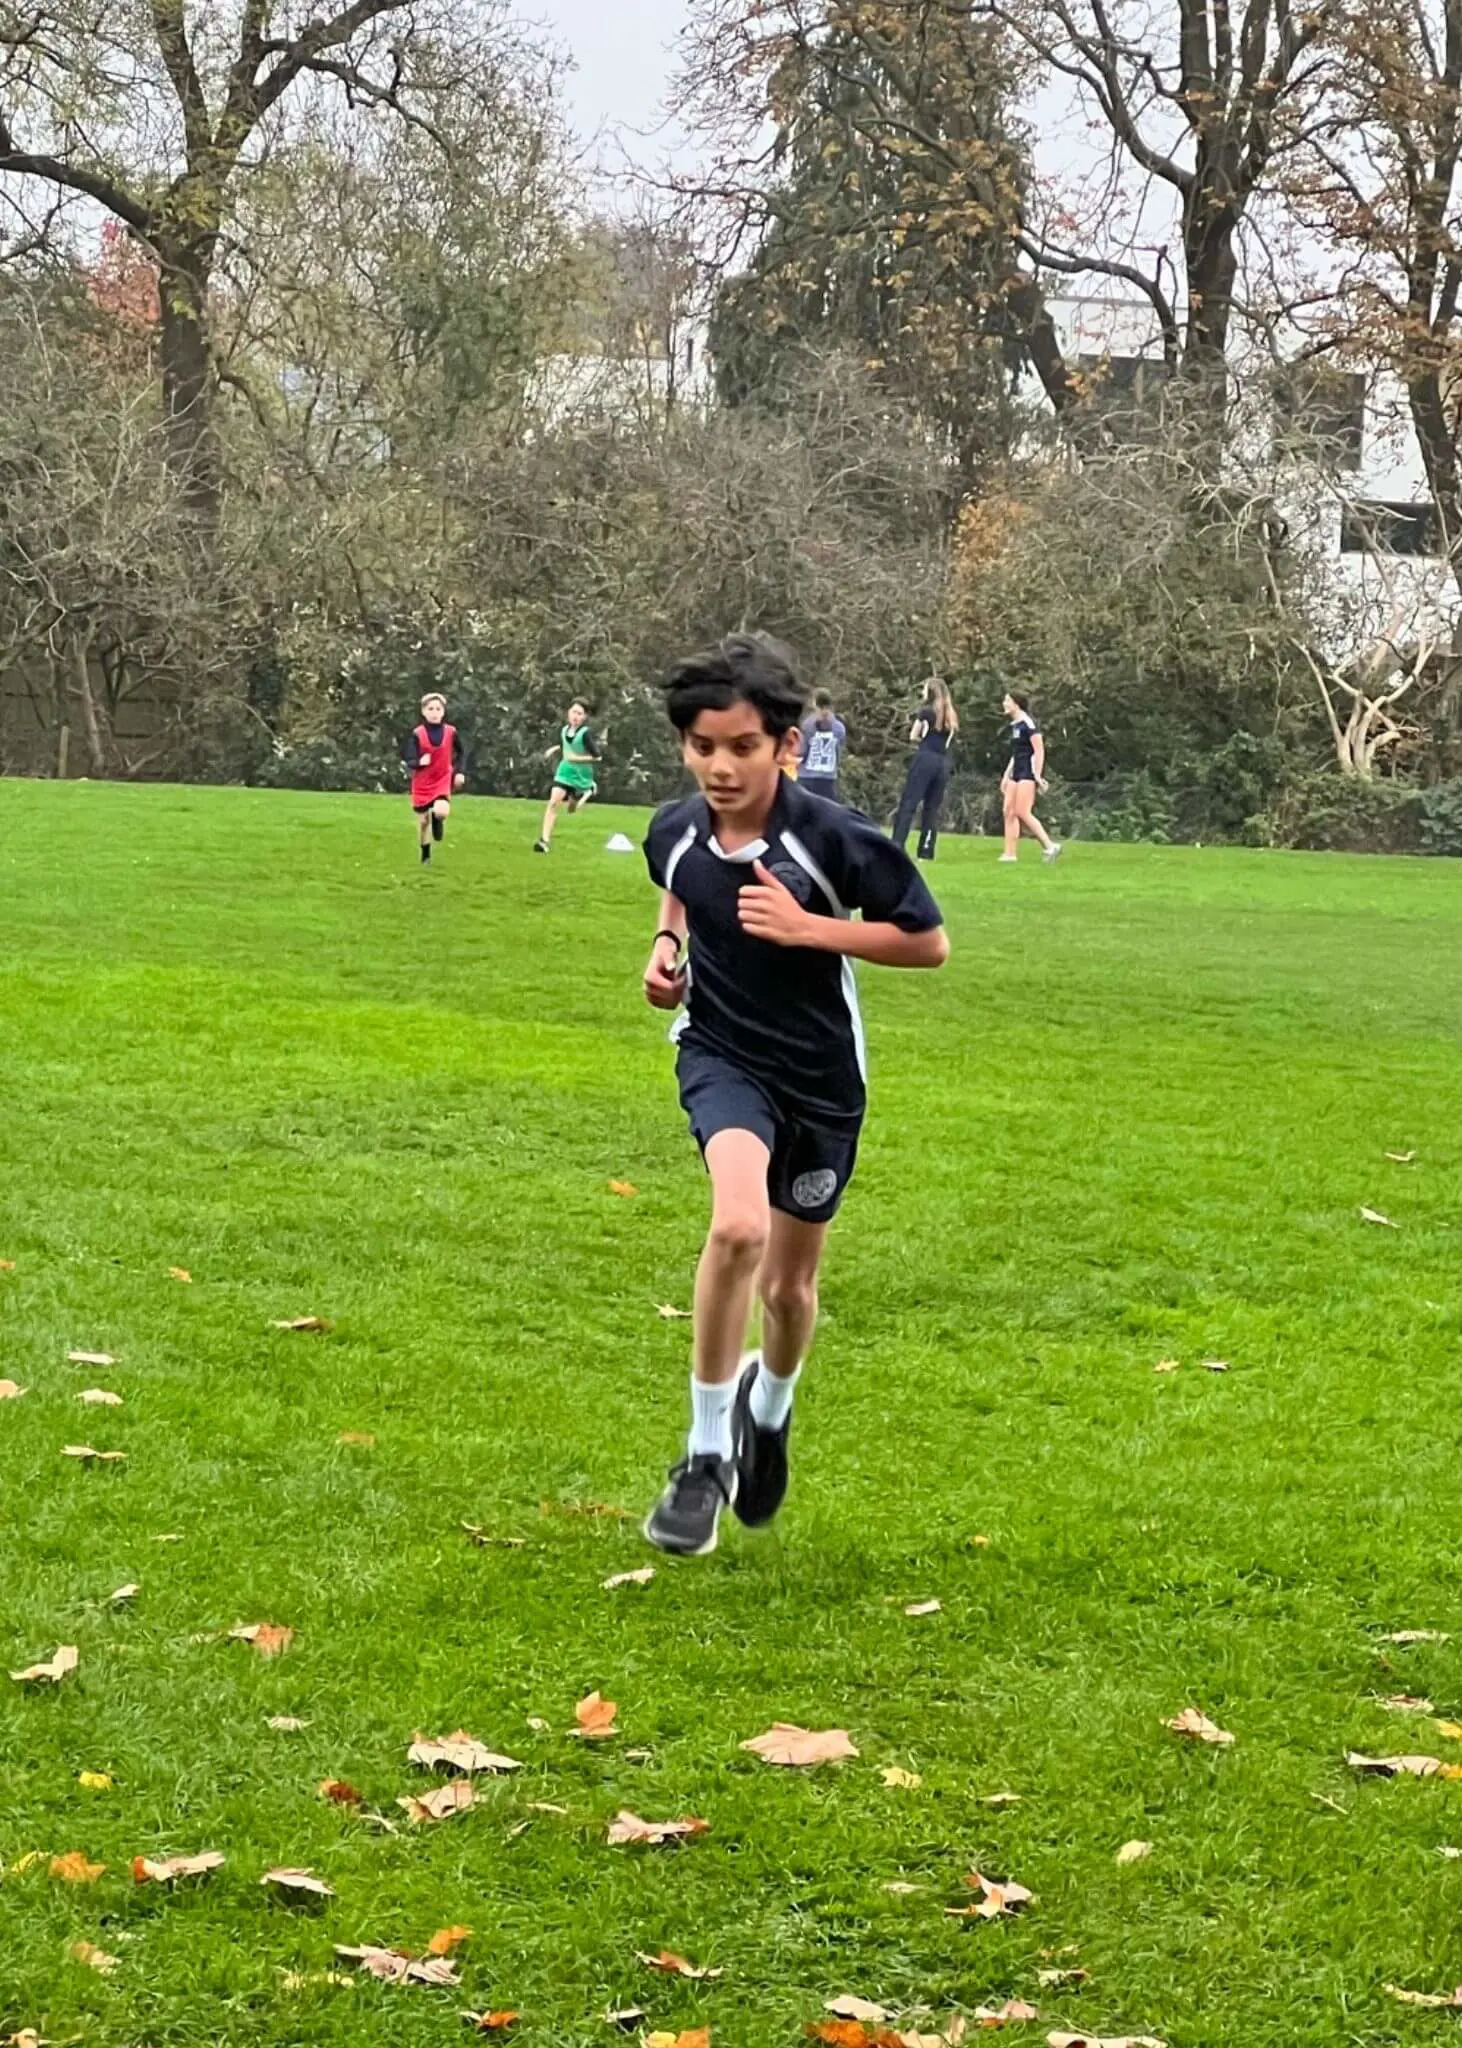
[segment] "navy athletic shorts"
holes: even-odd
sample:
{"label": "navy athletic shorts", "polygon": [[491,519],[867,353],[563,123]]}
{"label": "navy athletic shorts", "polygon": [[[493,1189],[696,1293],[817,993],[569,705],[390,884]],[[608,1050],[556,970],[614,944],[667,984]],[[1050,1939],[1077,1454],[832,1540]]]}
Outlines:
{"label": "navy athletic shorts", "polygon": [[772,1207],[802,1221],[824,1224],[835,1216],[854,1171],[863,1119],[862,1109],[838,1119],[809,1119],[798,1107],[718,1053],[686,1039],[679,1047],[677,1070],[681,1101],[702,1153],[713,1136],[727,1129],[749,1130],[762,1139],[771,1152],[767,1186]]}

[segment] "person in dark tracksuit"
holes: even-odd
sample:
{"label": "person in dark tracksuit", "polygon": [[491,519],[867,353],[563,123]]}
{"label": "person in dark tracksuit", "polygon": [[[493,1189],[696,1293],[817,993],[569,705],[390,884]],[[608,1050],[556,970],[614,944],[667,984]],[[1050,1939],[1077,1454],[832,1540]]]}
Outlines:
{"label": "person in dark tracksuit", "polygon": [[917,858],[927,861],[935,857],[939,817],[951,770],[949,751],[959,728],[959,718],[946,680],[933,676],[925,685],[924,697],[915,715],[910,735],[915,750],[890,836],[902,848],[905,844],[917,810],[921,811]]}

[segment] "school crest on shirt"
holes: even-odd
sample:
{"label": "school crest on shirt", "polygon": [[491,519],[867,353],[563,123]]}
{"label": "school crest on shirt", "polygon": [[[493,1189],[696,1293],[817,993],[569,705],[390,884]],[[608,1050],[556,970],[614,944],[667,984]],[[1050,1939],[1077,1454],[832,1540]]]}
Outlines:
{"label": "school crest on shirt", "polygon": [[799,1207],[810,1210],[821,1206],[830,1200],[837,1190],[838,1178],[836,1171],[828,1168],[800,1174],[794,1181],[792,1187],[793,1199]]}
{"label": "school crest on shirt", "polygon": [[768,870],[793,896],[801,905],[806,906],[811,902],[813,891],[812,879],[798,864],[787,860],[772,862]]}

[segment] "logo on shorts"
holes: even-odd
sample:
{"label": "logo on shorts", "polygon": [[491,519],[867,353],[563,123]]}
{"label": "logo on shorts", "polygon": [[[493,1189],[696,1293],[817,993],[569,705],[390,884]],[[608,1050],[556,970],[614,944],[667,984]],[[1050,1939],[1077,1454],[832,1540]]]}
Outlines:
{"label": "logo on shorts", "polygon": [[780,861],[770,865],[769,872],[784,885],[797,901],[804,906],[810,903],[813,891],[812,880],[800,866],[790,861]]}
{"label": "logo on shorts", "polygon": [[829,1168],[801,1174],[793,1183],[792,1196],[798,1206],[808,1210],[825,1205],[837,1191],[838,1183],[837,1173]]}

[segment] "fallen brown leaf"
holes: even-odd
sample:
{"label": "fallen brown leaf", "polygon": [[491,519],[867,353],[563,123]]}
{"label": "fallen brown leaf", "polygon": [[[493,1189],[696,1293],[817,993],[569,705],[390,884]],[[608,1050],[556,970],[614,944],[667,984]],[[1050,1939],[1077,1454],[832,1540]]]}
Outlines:
{"label": "fallen brown leaf", "polygon": [[482,1526],[464,1522],[460,1525],[464,1532],[477,1547],[497,1547],[516,1550],[526,1547],[526,1539],[521,1537],[497,1535],[488,1532]]}
{"label": "fallen brown leaf", "polygon": [[300,1895],[327,1899],[335,1896],[334,1890],[329,1884],[315,1876],[310,1868],[276,1867],[265,1872],[260,1880],[261,1885],[276,1887],[286,1895]]}
{"label": "fallen brown leaf", "polygon": [[[3,2048],[49,2048],[49,2045],[34,2028],[24,2028],[4,2038]],[[7,1262],[0,1262],[0,1268],[4,1267]]]}
{"label": "fallen brown leaf", "polygon": [[1180,1368],[1180,1361],[1173,1359],[1163,1359],[1156,1363],[1152,1371],[1157,1374],[1168,1374],[1177,1372]]}
{"label": "fallen brown leaf", "polygon": [[709,2048],[710,2028],[700,2028],[672,2034],[668,2032],[657,2032],[645,2035],[644,2048]]}
{"label": "fallen brown leaf", "polygon": [[127,1604],[133,1600],[140,1591],[140,1585],[135,1582],[130,1582],[115,1589],[108,1597],[108,1604],[114,1607]]}
{"label": "fallen brown leaf", "polygon": [[629,1586],[646,1586],[655,1579],[656,1571],[653,1566],[645,1566],[640,1568],[613,1575],[602,1582],[602,1590],[616,1590]]}
{"label": "fallen brown leaf", "polygon": [[1226,1374],[1230,1369],[1229,1361],[1213,1358],[1202,1361],[1202,1369],[1212,1373]]}
{"label": "fallen brown leaf", "polygon": [[1125,1843],[1118,1851],[1115,1859],[1118,1866],[1126,1866],[1145,1859],[1151,1855],[1154,1846],[1150,1841],[1132,1840]]}
{"label": "fallen brown leaf", "polygon": [[383,1983],[413,1983],[439,1987],[456,1987],[461,1980],[452,1962],[444,1958],[415,1958],[405,1952],[367,1945],[359,1946],[337,1945],[334,1952],[340,1960],[351,1963]]}
{"label": "fallen brown leaf", "polygon": [[1431,1777],[1462,1781],[1462,1765],[1448,1763],[1426,1755],[1402,1755],[1377,1758],[1349,1751],[1346,1758],[1348,1765],[1363,1775]]}
{"label": "fallen brown leaf", "polygon": [[12,1272],[16,1271],[16,1262],[8,1259],[0,1259],[0,1271],[7,1272]]}
{"label": "fallen brown leaf", "polygon": [[921,1618],[942,1612],[942,1602],[936,1598],[904,1606],[903,1612],[907,1618]]}
{"label": "fallen brown leaf", "polygon": [[462,2016],[480,2032],[504,2031],[513,2027],[521,2016],[516,2010],[503,2009],[478,2013],[466,2012]]}
{"label": "fallen brown leaf", "polygon": [[970,1547],[982,1548],[989,1547],[992,1540],[988,1534],[974,1534],[967,1540]]}
{"label": "fallen brown leaf", "polygon": [[74,1885],[94,1883],[105,1872],[106,1864],[90,1862],[82,1851],[76,1850],[50,1858],[49,1873],[53,1877]]}
{"label": "fallen brown leaf", "polygon": [[1037,2020],[1039,2016],[1038,2009],[1021,1999],[1008,1999],[999,2008],[978,2007],[974,2015],[975,2024],[982,2028],[999,2028],[1009,2024],[1023,2023]]}
{"label": "fallen brown leaf", "polygon": [[58,1683],[77,1668],[79,1663],[79,1651],[75,1646],[63,1645],[58,1647],[49,1661],[38,1663],[19,1671],[12,1671],[9,1676],[18,1683]]}
{"label": "fallen brown leaf", "polygon": [[614,1725],[618,1709],[616,1702],[605,1699],[596,1689],[577,1704],[575,1711],[578,1735],[587,1740],[600,1740],[615,1736],[621,1731]]}
{"label": "fallen brown leaf", "polygon": [[296,1716],[286,1715],[269,1716],[265,1724],[271,1729],[277,1732],[300,1732],[306,1729],[311,1723]]}
{"label": "fallen brown leaf", "polygon": [[1448,1633],[1430,1629],[1407,1629],[1381,1636],[1378,1640],[1383,1643],[1399,1646],[1409,1646],[1417,1644],[1438,1644],[1450,1641],[1452,1637]]}
{"label": "fallen brown leaf", "polygon": [[680,1309],[670,1304],[660,1304],[657,1310],[659,1317],[666,1320],[693,1320],[693,1311]]}
{"label": "fallen brown leaf", "polygon": [[1236,1739],[1233,1734],[1220,1728],[1198,1709],[1190,1707],[1163,1723],[1164,1727],[1176,1733],[1196,1739],[1206,1744],[1221,1746],[1231,1746]]}
{"label": "fallen brown leaf", "polygon": [[626,1180],[616,1179],[611,1179],[608,1184],[609,1191],[619,1197],[627,1199],[636,1197],[639,1191],[636,1185]]}
{"label": "fallen brown leaf", "polygon": [[80,1350],[73,1350],[67,1353],[69,1363],[100,1367],[110,1367],[116,1364],[116,1358],[110,1354]]}
{"label": "fallen brown leaf", "polygon": [[471,1937],[473,1929],[463,1925],[453,1925],[438,1930],[433,1935],[427,1945],[426,1953],[431,1956],[448,1956]]}
{"label": "fallen brown leaf", "polygon": [[621,1809],[609,1826],[607,1839],[611,1845],[642,1844],[659,1845],[692,1837],[708,1831],[709,1824],[702,1819],[692,1818],[659,1822],[646,1821],[628,1810]]}
{"label": "fallen brown leaf", "polygon": [[1438,1845],[1437,1854],[1446,1860],[1457,1860],[1462,1859],[1462,1847],[1450,1845]]}
{"label": "fallen brown leaf", "polygon": [[607,2010],[603,2016],[605,2024],[628,2033],[643,2024],[647,2017],[645,2010],[638,2008],[625,2008],[616,2010]]}
{"label": "fallen brown leaf", "polygon": [[845,1730],[809,1731],[793,1724],[778,1723],[761,1735],[743,1742],[741,1748],[760,1757],[766,1763],[782,1767],[812,1767],[823,1763],[859,1757],[859,1753]]}
{"label": "fallen brown leaf", "polygon": [[119,1958],[104,1951],[87,1940],[78,1940],[72,1944],[69,1951],[73,1958],[102,1974],[109,1974],[119,1967]]}
{"label": "fallen brown leaf", "polygon": [[1047,2048],[1166,2048],[1166,2043],[1156,2037],[1146,2036],[1101,2037],[1060,2032],[1054,2032],[1047,2035]]}
{"label": "fallen brown leaf", "polygon": [[1007,1807],[1021,1802],[1023,1796],[1013,1791],[1006,1790],[982,1796],[979,1803],[991,1807]]}
{"label": "fallen brown leaf", "polygon": [[0,1400],[11,1400],[23,1397],[28,1390],[19,1386],[13,1379],[0,1379]]}
{"label": "fallen brown leaf", "polygon": [[178,1532],[164,1532],[152,1536],[149,1540],[161,1544],[171,1544],[180,1543],[185,1540],[183,1535]]}
{"label": "fallen brown leaf", "polygon": [[104,1463],[117,1463],[125,1461],[126,1453],[115,1450],[101,1451],[89,1445],[65,1445],[61,1451],[63,1456],[87,1462]]}
{"label": "fallen brown leaf", "polygon": [[418,1797],[410,1795],[399,1797],[396,1803],[408,1816],[413,1823],[418,1825],[443,1821],[466,1811],[476,1803],[476,1794],[470,1782],[464,1779],[455,1779]]}
{"label": "fallen brown leaf", "polygon": [[892,2013],[881,2005],[851,1994],[845,1994],[825,2002],[825,2011],[837,2018],[879,2024],[886,2023],[893,2017]]}
{"label": "fallen brown leaf", "polygon": [[272,1327],[282,1331],[301,1333],[330,1333],[334,1328],[334,1324],[331,1320],[315,1315],[308,1315],[299,1317],[274,1321]]}
{"label": "fallen brown leaf", "polygon": [[711,1981],[719,1979],[723,1974],[722,1970],[695,1966],[682,1956],[665,1948],[655,1954],[636,1951],[636,1960],[647,1968],[667,1974],[672,1974],[691,1981]]}
{"label": "fallen brown leaf", "polygon": [[807,2038],[826,2044],[828,2048],[903,2048],[901,2036],[883,2026],[870,2026],[854,2020],[833,2019],[809,2023],[804,2030]]}
{"label": "fallen brown leaf", "polygon": [[921,1775],[896,1766],[884,1768],[882,1775],[882,1782],[887,1789],[918,1789],[923,1783]]}
{"label": "fallen brown leaf", "polygon": [[337,1441],[341,1446],[371,1449],[376,1445],[376,1436],[370,1432],[346,1431],[337,1435]]}
{"label": "fallen brown leaf", "polygon": [[317,1796],[325,1801],[347,1807],[358,1807],[364,1804],[363,1794],[348,1781],[336,1779],[326,1779],[317,1786]]}
{"label": "fallen brown leaf", "polygon": [[1383,1988],[1387,1995],[1404,2004],[1432,2009],[1462,2009],[1462,1984],[1449,1993],[1427,1993],[1406,1989],[1388,1982]]}
{"label": "fallen brown leaf", "polygon": [[1050,1968],[1037,1971],[1037,1982],[1043,1988],[1053,1988],[1065,1985],[1078,1985],[1089,1981],[1089,1972],[1080,1966],[1066,1968]]}
{"label": "fallen brown leaf", "polygon": [[1418,1156],[1417,1150],[1387,1151],[1384,1156],[1389,1161],[1400,1164],[1410,1164],[1415,1162]]}
{"label": "fallen brown leaf", "polygon": [[99,1388],[88,1388],[77,1393],[74,1398],[88,1406],[120,1407],[123,1403],[123,1396],[112,1391]]}
{"label": "fallen brown leaf", "polygon": [[1419,1696],[1403,1695],[1393,1695],[1377,1700],[1376,1704],[1386,1711],[1428,1715],[1435,1711],[1433,1702],[1429,1699]]}
{"label": "fallen brown leaf", "polygon": [[1436,1730],[1444,1739],[1455,1742],[1462,1741],[1462,1723],[1447,1719],[1434,1719],[1433,1724]]}
{"label": "fallen brown leaf", "polygon": [[1366,1223],[1394,1229],[1399,1227],[1390,1219],[1383,1214],[1370,1208],[1362,1206],[1359,1212],[1361,1219]]}
{"label": "fallen brown leaf", "polygon": [[271,1657],[283,1654],[293,1641],[294,1631],[292,1627],[263,1622],[258,1624],[238,1625],[226,1632],[228,1640],[244,1642],[251,1646],[260,1656]]}
{"label": "fallen brown leaf", "polygon": [[222,1852],[206,1851],[194,1854],[160,1859],[152,1859],[141,1856],[134,1857],[131,1868],[134,1880],[139,1883],[150,1882],[170,1884],[181,1878],[204,1876],[223,1866],[226,1860]]}
{"label": "fallen brown leaf", "polygon": [[408,1761],[427,1769],[443,1769],[465,1774],[509,1774],[522,1768],[521,1763],[507,1756],[494,1753],[463,1729],[441,1738],[426,1738],[418,1731],[408,1749]]}
{"label": "fallen brown leaf", "polygon": [[977,1871],[970,1873],[966,1880],[970,1887],[981,1891],[983,1897],[975,1904],[967,1907],[946,1909],[947,1917],[977,1918],[988,1920],[1010,1916],[1033,1901],[1034,1896],[1028,1889],[1013,1881],[992,1881]]}
{"label": "fallen brown leaf", "polygon": [[168,1267],[168,1277],[181,1284],[191,1284],[193,1276],[189,1270],[178,1266]]}

